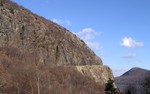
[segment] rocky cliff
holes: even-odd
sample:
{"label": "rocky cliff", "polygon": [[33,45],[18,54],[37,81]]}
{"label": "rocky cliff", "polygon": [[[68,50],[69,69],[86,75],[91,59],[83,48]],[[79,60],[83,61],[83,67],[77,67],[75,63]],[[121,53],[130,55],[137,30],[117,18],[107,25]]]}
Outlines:
{"label": "rocky cliff", "polygon": [[101,60],[88,48],[86,44],[70,32],[64,28],[54,23],[36,15],[30,12],[25,9],[15,5],[16,4],[4,3],[7,1],[3,0],[4,1],[3,7],[0,8],[0,23],[1,21],[0,29],[1,27],[0,34],[0,46],[8,45],[14,47],[16,47],[22,50],[23,49],[38,49],[41,58],[40,59],[41,63],[49,63],[51,62],[56,63],[59,65],[88,65],[92,64],[93,65],[97,65],[102,64]]}
{"label": "rocky cliff", "polygon": [[[53,75],[49,80],[41,80],[41,84],[44,81],[52,81],[53,83],[51,87],[55,87],[53,86],[57,84],[54,82],[59,82],[60,88],[68,87],[62,77],[69,79],[73,79],[72,76],[66,76],[64,77],[65,73],[71,75],[72,73],[64,71],[67,69],[74,70],[78,72],[72,75],[78,76],[77,74],[81,76],[81,80],[84,76],[90,79],[89,82],[92,81],[96,82],[98,85],[103,86],[109,78],[114,78],[109,67],[103,66],[101,59],[95,55],[93,51],[81,40],[75,35],[66,29],[44,18],[32,13],[28,10],[8,0],[0,0],[0,66],[0,72],[2,76],[0,78],[0,91],[6,92],[8,88],[12,84],[11,80],[12,80],[14,75],[17,75],[17,73],[22,71],[21,77],[25,78],[27,77],[23,75],[28,75],[31,71],[35,73],[37,78],[35,82],[38,81],[37,90],[38,94],[39,94],[40,90],[39,83],[40,85],[40,78],[39,73],[45,76],[50,77],[42,73]],[[19,82],[13,83],[15,87],[17,92],[21,91],[22,80]],[[57,72],[61,73],[60,72],[58,67],[62,67],[63,65],[62,72],[63,76],[59,77],[63,79],[57,79],[60,75],[55,75],[53,74],[58,74]],[[31,91],[36,91],[31,83],[30,83]],[[49,71],[46,73],[46,69],[48,70],[53,69],[58,72]],[[65,91],[73,92],[73,88]],[[89,93],[81,93],[84,94],[93,94],[88,92]],[[53,80],[56,76],[56,81]],[[64,94],[69,94],[64,91]],[[32,82],[28,78],[29,82]],[[80,82],[76,82],[77,85]],[[7,77],[8,79],[3,80]],[[47,94],[46,92],[42,94]],[[60,94],[59,92],[55,94]],[[34,75],[29,75],[32,76]],[[83,86],[84,88],[84,83]],[[52,89],[47,89],[50,90]]]}

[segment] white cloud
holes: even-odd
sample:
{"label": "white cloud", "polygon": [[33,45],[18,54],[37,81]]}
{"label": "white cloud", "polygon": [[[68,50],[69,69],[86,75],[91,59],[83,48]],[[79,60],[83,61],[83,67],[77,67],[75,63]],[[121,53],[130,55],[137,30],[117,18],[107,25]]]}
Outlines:
{"label": "white cloud", "polygon": [[102,33],[101,32],[97,32],[91,28],[86,28],[81,31],[76,34],[81,38],[81,39],[85,41],[90,40],[91,40],[98,35]]}
{"label": "white cloud", "polygon": [[101,53],[102,52],[102,48],[99,42],[97,42],[97,40],[99,37],[99,35],[103,32],[97,32],[91,28],[85,28],[81,31],[76,33],[75,34],[79,37],[84,41],[85,41],[86,44],[93,50],[97,53]]}
{"label": "white cloud", "polygon": [[130,53],[122,57],[124,58],[131,59],[136,57],[137,55],[134,53]]}
{"label": "white cloud", "polygon": [[134,40],[130,37],[126,37],[122,39],[121,46],[128,48],[137,48],[143,46],[143,42],[138,42]]}
{"label": "white cloud", "polygon": [[69,26],[73,25],[72,24],[69,20],[66,20],[53,18],[52,21],[56,23],[64,26],[64,25]]}
{"label": "white cloud", "polygon": [[60,23],[60,20],[59,20],[55,18],[51,20],[56,23]]}

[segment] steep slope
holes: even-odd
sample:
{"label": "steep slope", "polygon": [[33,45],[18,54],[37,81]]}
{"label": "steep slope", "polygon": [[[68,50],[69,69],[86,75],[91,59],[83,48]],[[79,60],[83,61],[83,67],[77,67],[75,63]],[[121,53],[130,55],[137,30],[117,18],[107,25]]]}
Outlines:
{"label": "steep slope", "polygon": [[89,49],[85,43],[70,32],[64,28],[54,23],[36,15],[32,13],[21,7],[17,6],[13,3],[14,4],[7,3],[7,0],[2,0],[4,4],[3,3],[3,7],[0,8],[0,23],[1,21],[0,29],[1,27],[0,34],[0,46],[6,46],[4,45],[15,47],[22,50],[22,49],[26,49],[30,50],[31,49],[32,51],[37,49],[38,51],[41,63],[51,63],[49,62],[57,63],[57,65],[97,65],[101,64],[102,66],[102,61]]}
{"label": "steep slope", "polygon": [[103,65],[101,59],[95,55],[85,43],[76,36],[69,31],[62,27],[54,23],[36,15],[32,13],[28,10],[8,0],[0,0],[0,76],[0,94],[29,94],[27,93],[34,94],[50,94],[48,93],[55,94],[104,94],[104,85],[109,78],[114,79],[110,68]]}

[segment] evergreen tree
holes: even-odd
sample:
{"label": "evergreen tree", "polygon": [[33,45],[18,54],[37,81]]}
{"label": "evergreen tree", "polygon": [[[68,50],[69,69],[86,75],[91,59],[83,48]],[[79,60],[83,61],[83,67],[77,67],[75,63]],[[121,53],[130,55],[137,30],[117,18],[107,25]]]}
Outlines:
{"label": "evergreen tree", "polygon": [[0,6],[3,6],[3,2],[0,0]]}
{"label": "evergreen tree", "polygon": [[105,87],[105,94],[120,94],[120,93],[119,89],[115,88],[114,83],[115,82],[111,79],[109,79],[106,84]]}

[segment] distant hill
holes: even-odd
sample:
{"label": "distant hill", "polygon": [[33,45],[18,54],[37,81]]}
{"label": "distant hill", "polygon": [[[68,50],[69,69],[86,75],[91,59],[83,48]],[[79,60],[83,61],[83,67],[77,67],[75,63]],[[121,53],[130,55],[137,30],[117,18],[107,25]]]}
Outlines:
{"label": "distant hill", "polygon": [[121,76],[121,77],[134,76],[140,76],[142,75],[140,74],[145,75],[150,71],[148,70],[136,67],[135,67],[126,72],[122,75]]}
{"label": "distant hill", "polygon": [[135,67],[126,72],[122,75],[120,77],[116,77],[115,80],[115,82],[118,88],[122,90],[123,92],[127,92],[128,88],[129,89],[133,92],[131,93],[129,94],[148,94],[143,92],[146,92],[142,90],[145,90],[142,88],[144,88],[143,86],[145,79],[149,77],[150,79],[150,70],[143,69],[141,68]]}
{"label": "distant hill", "polygon": [[134,84],[138,83],[143,80],[147,75],[148,77],[148,75],[150,72],[149,70],[144,69],[136,67],[133,68],[126,72],[122,75],[120,77],[116,77],[115,80],[117,84],[129,84],[127,83],[132,84],[130,83]]}

